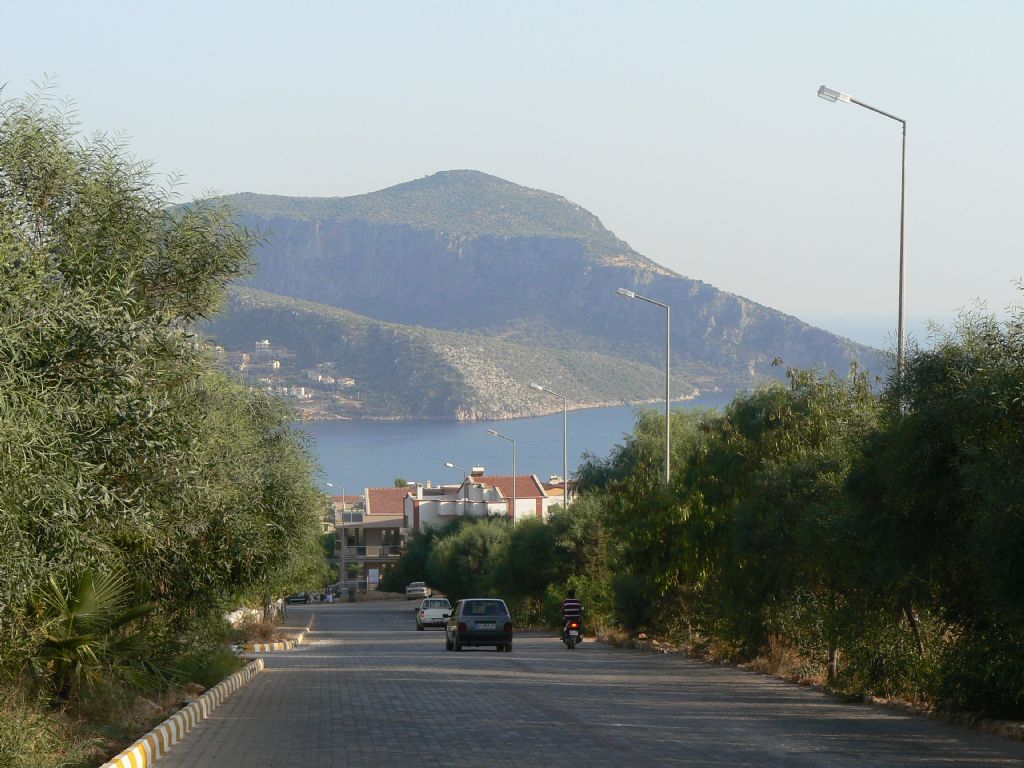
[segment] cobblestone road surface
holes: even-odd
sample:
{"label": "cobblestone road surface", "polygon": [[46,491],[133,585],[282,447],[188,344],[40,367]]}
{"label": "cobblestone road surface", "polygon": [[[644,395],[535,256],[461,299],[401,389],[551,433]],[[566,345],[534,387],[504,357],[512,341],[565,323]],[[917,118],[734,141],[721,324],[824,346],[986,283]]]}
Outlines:
{"label": "cobblestone road surface", "polygon": [[589,642],[570,653],[555,637],[517,636],[512,654],[482,648],[446,653],[441,630],[415,632],[412,601],[289,607],[291,624],[315,616],[306,644],[287,653],[265,654],[267,668],[204,721],[157,764],[162,768],[360,767],[457,766],[461,768],[553,766],[844,766],[1024,766],[1024,744],[874,707],[837,703],[821,694],[749,672],[707,665],[678,657],[615,649]]}

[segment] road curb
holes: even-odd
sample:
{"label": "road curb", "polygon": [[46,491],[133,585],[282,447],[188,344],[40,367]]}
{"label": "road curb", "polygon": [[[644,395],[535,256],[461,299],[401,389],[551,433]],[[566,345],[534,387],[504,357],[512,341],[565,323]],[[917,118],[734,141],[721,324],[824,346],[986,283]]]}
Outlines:
{"label": "road curb", "polygon": [[252,642],[245,644],[244,649],[246,653],[262,653],[283,651],[291,649],[302,642],[305,632],[300,632],[298,636],[293,640],[288,640],[280,642],[266,643],[256,643]]}
{"label": "road curb", "polygon": [[243,652],[248,653],[265,653],[285,651],[293,648],[302,643],[306,634],[311,630],[315,617],[311,615],[307,623],[306,627],[299,631],[295,638],[279,642],[269,643],[259,643],[251,642],[245,644]]}
{"label": "road curb", "polygon": [[205,719],[225,700],[264,668],[263,659],[256,659],[238,672],[230,676],[153,729],[111,760],[103,764],[99,768],[146,768],[168,752],[171,747],[179,741],[199,722]]}

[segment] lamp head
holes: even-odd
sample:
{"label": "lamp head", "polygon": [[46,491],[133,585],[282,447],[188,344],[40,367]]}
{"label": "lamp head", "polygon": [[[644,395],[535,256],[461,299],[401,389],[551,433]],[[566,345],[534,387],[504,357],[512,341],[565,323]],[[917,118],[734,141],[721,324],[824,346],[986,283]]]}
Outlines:
{"label": "lamp head", "polygon": [[456,468],[454,464],[451,462],[445,462],[445,466],[448,468]]}
{"label": "lamp head", "polygon": [[544,387],[538,384],[534,383],[530,383],[529,386],[532,389],[539,391],[544,391]]}
{"label": "lamp head", "polygon": [[831,102],[841,101],[845,102],[849,102],[851,98],[848,94],[829,88],[825,85],[821,85],[818,90],[817,95],[821,98]]}
{"label": "lamp head", "polygon": [[621,288],[618,288],[616,292],[620,295],[622,295],[628,298],[634,299],[636,296],[635,292]]}
{"label": "lamp head", "polygon": [[487,433],[493,436],[499,436],[498,432],[492,429],[487,429]]}

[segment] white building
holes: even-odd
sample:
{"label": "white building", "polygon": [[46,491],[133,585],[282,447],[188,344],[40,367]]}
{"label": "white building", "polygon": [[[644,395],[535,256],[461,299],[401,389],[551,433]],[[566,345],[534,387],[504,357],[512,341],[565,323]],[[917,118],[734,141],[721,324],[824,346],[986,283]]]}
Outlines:
{"label": "white building", "polygon": [[562,501],[561,497],[549,496],[543,485],[535,475],[518,475],[513,483],[513,476],[486,476],[484,467],[474,467],[471,475],[460,484],[439,486],[416,484],[404,499],[406,527],[422,531],[429,527],[439,527],[458,517],[479,517],[498,516],[511,517],[515,523],[530,518],[546,519],[551,505]]}

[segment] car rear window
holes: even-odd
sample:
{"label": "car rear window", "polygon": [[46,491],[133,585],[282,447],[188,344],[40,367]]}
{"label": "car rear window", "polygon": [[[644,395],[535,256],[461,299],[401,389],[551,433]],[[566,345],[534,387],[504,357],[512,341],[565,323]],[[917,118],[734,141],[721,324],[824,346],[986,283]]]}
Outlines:
{"label": "car rear window", "polygon": [[446,608],[450,607],[450,603],[446,600],[436,599],[429,599],[424,602],[424,608]]}
{"label": "car rear window", "polygon": [[470,616],[491,616],[508,615],[504,604],[499,601],[471,601],[466,603],[463,609],[463,614]]}

